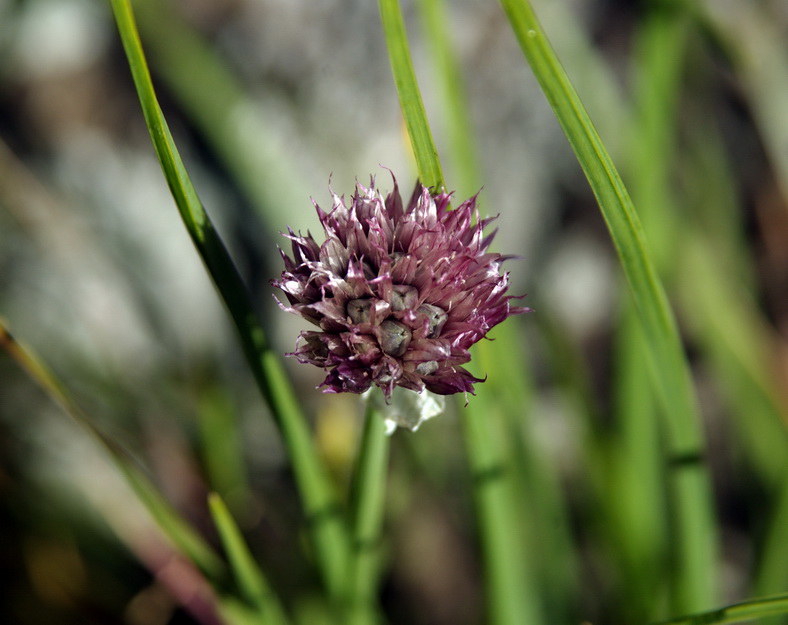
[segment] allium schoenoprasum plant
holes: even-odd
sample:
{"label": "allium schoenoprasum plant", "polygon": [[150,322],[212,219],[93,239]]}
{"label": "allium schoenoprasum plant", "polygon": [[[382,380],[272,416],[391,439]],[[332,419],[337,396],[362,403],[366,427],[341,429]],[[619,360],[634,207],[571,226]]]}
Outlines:
{"label": "allium schoenoprasum plant", "polygon": [[[14,573],[0,589],[0,623],[147,625],[693,625],[750,622],[785,625],[788,612],[788,463],[786,243],[788,233],[787,15],[779,2],[646,2],[573,3],[561,0],[319,2],[110,0],[126,59],[101,3],[27,0],[0,11],[0,315],[0,404],[0,569]],[[138,100],[178,215],[174,210],[135,108]],[[338,191],[322,201],[327,177]],[[378,164],[396,171],[401,191]],[[47,393],[31,392],[30,377]]]}

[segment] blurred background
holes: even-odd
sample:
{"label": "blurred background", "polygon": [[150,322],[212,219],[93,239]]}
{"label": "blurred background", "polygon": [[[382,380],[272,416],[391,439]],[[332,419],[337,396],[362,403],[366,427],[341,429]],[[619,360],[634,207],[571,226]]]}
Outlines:
{"label": "blurred background", "polygon": [[[97,0],[0,0],[0,312],[16,337],[40,353],[92,419],[136,456],[171,500],[211,541],[217,540],[204,504],[208,489],[221,491],[282,596],[304,623],[321,623],[316,580],[298,532],[300,513],[278,435],[254,386],[228,319],[177,214],[152,149],[108,3]],[[685,335],[705,420],[722,548],[720,565],[726,601],[788,589],[788,493],[786,489],[788,346],[788,5],[778,0],[685,2],[541,1],[535,8],[640,208],[654,255]],[[499,215],[496,249],[521,257],[508,263],[513,286],[537,312],[510,320],[518,340],[510,347],[533,374],[510,384],[529,386],[532,402],[522,420],[556,486],[574,559],[554,565],[565,589],[561,622],[625,623],[649,613],[626,580],[642,484],[625,484],[628,462],[618,415],[639,405],[620,392],[634,366],[626,347],[623,281],[607,231],[584,178],[496,2],[447,0],[446,25],[462,76],[462,92],[444,93],[419,3],[404,2],[414,60],[449,187],[461,200],[481,189],[480,212]],[[231,249],[278,351],[291,351],[302,324],[277,309],[268,281],[280,273],[281,231],[320,229],[310,200],[329,206],[329,189],[351,195],[356,180],[390,190],[390,167],[405,194],[416,181],[375,3],[357,0],[137,0],[134,5],[160,102],[204,204]],[[215,622],[198,607],[207,592],[168,544],[92,440],[3,353],[0,362],[0,564],[8,579],[0,589],[0,622],[21,624],[178,624]],[[483,599],[468,474],[453,408],[414,435],[400,431],[394,438],[388,517],[388,567],[381,600],[392,623],[481,623]],[[357,396],[322,396],[320,370],[286,363],[315,422],[316,439],[340,489],[345,489],[361,418]],[[445,111],[453,96],[466,104],[476,161],[456,159]],[[679,15],[680,27],[657,27]]]}

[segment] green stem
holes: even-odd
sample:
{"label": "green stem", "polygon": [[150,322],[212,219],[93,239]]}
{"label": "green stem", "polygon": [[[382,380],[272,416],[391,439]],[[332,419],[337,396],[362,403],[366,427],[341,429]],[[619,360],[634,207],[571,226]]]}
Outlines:
{"label": "green stem", "polygon": [[354,474],[351,498],[352,526],[352,542],[347,589],[348,625],[363,625],[376,622],[375,597],[378,585],[380,562],[380,548],[386,496],[387,471],[389,451],[389,438],[386,434],[384,418],[370,406],[366,410],[365,424]]}
{"label": "green stem", "polygon": [[671,494],[675,510],[675,531],[680,546],[676,551],[676,588],[682,590],[675,606],[684,612],[713,605],[716,592],[716,528],[714,523],[709,480],[703,457],[705,447],[696,400],[690,381],[689,366],[684,354],[675,319],[646,247],[644,234],[630,197],[611,159],[578,96],[550,45],[527,0],[500,0],[527,60],[570,143],[595,195],[620,259],[646,339],[651,370],[666,419]]}
{"label": "green stem", "polygon": [[255,615],[261,625],[287,625],[287,619],[278,598],[270,587],[267,580],[255,561],[244,540],[241,532],[219,494],[211,493],[208,498],[209,508],[235,577],[236,582],[245,600],[255,611]]}
{"label": "green stem", "polygon": [[481,544],[488,609],[486,622],[492,625],[538,625],[541,621],[541,611],[531,578],[531,571],[523,540],[528,520],[519,517],[517,504],[522,493],[517,491],[516,468],[511,459],[511,453],[501,433],[503,425],[498,411],[489,409],[496,405],[493,400],[484,401],[485,389],[479,388],[477,397],[461,411],[464,429],[464,437],[473,483],[473,490]]}
{"label": "green stem", "polygon": [[[671,420],[672,407],[665,410],[665,402],[652,404],[653,390],[642,385],[655,381],[641,363],[648,362],[649,347],[643,336],[635,308],[628,304],[623,311],[620,386],[628,396],[629,404],[619,411],[622,450],[629,468],[630,492],[631,536],[641,536],[628,544],[629,565],[652,572],[658,571],[658,548],[664,544],[653,519],[670,518],[672,534],[667,544],[676,571],[671,580],[671,612],[681,613],[708,607],[713,604],[713,596],[702,599],[714,577],[703,563],[697,547],[708,548],[692,530],[706,513],[697,505],[680,497],[690,497],[688,473],[706,473],[704,466],[685,467],[670,462],[675,439],[667,450],[663,449],[660,425]],[[684,13],[657,3],[646,13],[637,33],[633,126],[628,147],[630,187],[649,241],[652,261],[663,279],[669,281],[680,269],[677,261],[680,225],[673,179],[676,150],[678,99],[682,89],[689,24]],[[653,607],[653,578],[642,574],[631,578],[640,581],[640,593],[649,608]],[[662,499],[651,496],[652,501],[636,503],[646,492],[656,493],[668,485],[667,517],[662,515]],[[659,469],[667,475],[667,483],[657,476]],[[646,374],[646,379],[637,379],[638,374]]]}
{"label": "green stem", "polygon": [[123,44],[155,150],[183,221],[215,284],[234,322],[248,363],[264,398],[270,407],[283,438],[294,472],[316,554],[317,563],[330,596],[339,601],[342,594],[348,551],[346,529],[339,512],[339,505],[327,474],[317,454],[307,422],[279,358],[268,346],[264,332],[257,319],[245,286],[229,254],[205,211],[189,178],[157,101],[135,23],[129,0],[111,0]]}

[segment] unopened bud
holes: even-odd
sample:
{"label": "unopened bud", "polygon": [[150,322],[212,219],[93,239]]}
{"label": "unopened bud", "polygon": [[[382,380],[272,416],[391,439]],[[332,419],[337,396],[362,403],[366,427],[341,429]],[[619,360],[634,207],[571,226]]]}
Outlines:
{"label": "unopened bud", "polygon": [[434,338],[439,335],[448,317],[447,313],[444,310],[437,306],[429,304],[423,304],[418,308],[417,312],[425,316],[428,322],[428,329],[427,336],[430,338]]}
{"label": "unopened bud", "polygon": [[354,300],[350,300],[347,304],[347,314],[350,318],[352,322],[358,324],[368,322],[370,317],[370,309],[372,305],[372,300],[368,299],[356,299]]}
{"label": "unopened bud", "polygon": [[379,344],[383,352],[389,355],[397,357],[402,356],[406,351],[411,339],[411,333],[407,326],[399,322],[391,320],[387,320],[380,324]]}
{"label": "unopened bud", "polygon": [[391,308],[395,311],[400,311],[413,308],[416,304],[418,300],[418,290],[414,287],[402,285],[394,285],[391,300]]}

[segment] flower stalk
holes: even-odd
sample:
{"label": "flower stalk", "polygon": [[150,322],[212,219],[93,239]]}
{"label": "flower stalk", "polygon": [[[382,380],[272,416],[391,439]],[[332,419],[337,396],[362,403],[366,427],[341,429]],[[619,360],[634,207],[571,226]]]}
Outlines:
{"label": "flower stalk", "polygon": [[347,625],[363,625],[376,622],[375,596],[378,586],[380,568],[382,531],[384,516],[389,448],[389,437],[386,433],[385,421],[372,404],[368,401],[365,418],[365,422],[354,474],[351,495],[351,550],[348,572]]}

